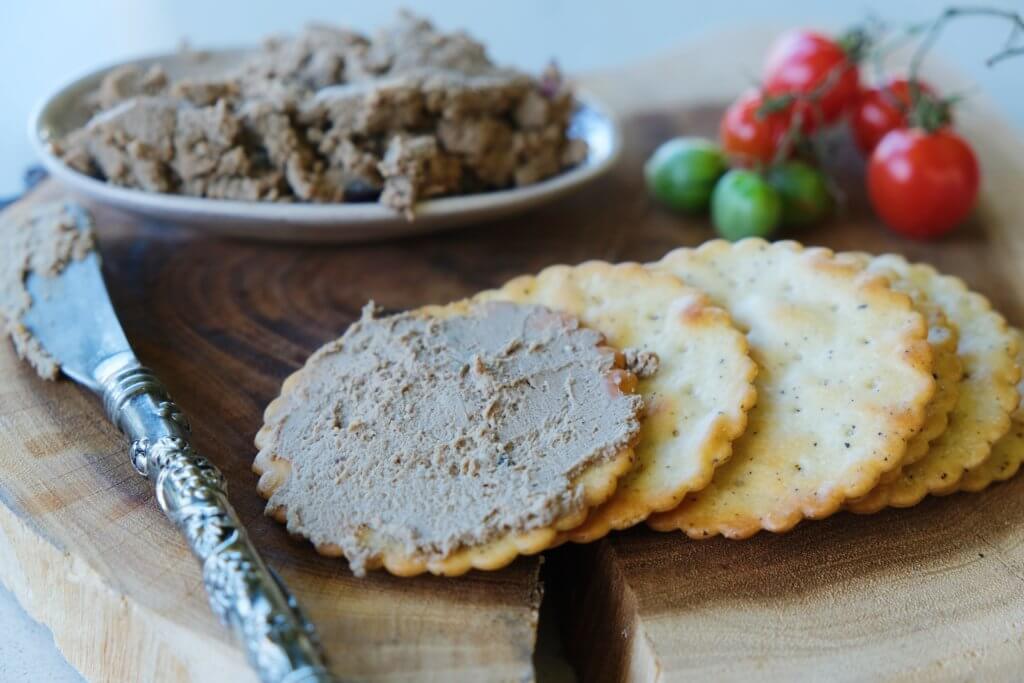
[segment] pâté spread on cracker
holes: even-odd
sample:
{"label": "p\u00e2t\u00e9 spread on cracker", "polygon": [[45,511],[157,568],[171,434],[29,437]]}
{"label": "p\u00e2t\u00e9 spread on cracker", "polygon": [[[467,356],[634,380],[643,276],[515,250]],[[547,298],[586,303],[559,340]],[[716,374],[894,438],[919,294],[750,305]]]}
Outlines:
{"label": "p\u00e2t\u00e9 spread on cracker", "polygon": [[617,479],[632,465],[642,403],[635,391],[636,377],[622,367],[623,359],[596,331],[581,327],[575,317],[540,306],[505,302],[461,302],[387,317],[376,317],[371,306],[340,340],[325,345],[285,382],[282,393],[266,410],[266,423],[257,436],[259,491],[269,497],[268,509],[294,532],[310,538],[321,553],[346,556],[356,573],[380,566],[400,575],[424,572],[455,575],[474,567],[490,570],[505,565],[518,554],[539,552],[556,541],[559,532],[576,526],[614,491]]}

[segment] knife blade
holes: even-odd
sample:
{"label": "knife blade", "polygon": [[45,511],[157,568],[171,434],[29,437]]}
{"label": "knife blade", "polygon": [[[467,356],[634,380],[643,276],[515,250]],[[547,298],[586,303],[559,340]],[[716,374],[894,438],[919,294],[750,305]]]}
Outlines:
{"label": "knife blade", "polygon": [[[20,320],[58,364],[63,374],[101,396],[108,416],[131,440],[130,457],[136,470],[154,484],[158,504],[170,520],[183,532],[200,564],[211,608],[245,648],[248,659],[262,681],[269,683],[308,683],[334,680],[327,671],[314,629],[282,582],[262,560],[228,500],[224,477],[209,461],[196,453],[189,442],[189,424],[154,374],[139,363],[121,327],[104,284],[98,254],[93,250],[83,259],[70,261],[56,276],[30,273],[25,283],[33,303]],[[86,230],[90,219],[80,207],[70,207],[78,229]]]}
{"label": "knife blade", "polygon": [[84,259],[68,263],[58,277],[44,277],[31,273],[25,283],[34,304],[22,317],[22,321],[32,334],[57,361],[66,376],[96,392],[102,389],[96,373],[100,365],[111,358],[133,353],[114,312],[101,276],[98,255],[91,251]]}

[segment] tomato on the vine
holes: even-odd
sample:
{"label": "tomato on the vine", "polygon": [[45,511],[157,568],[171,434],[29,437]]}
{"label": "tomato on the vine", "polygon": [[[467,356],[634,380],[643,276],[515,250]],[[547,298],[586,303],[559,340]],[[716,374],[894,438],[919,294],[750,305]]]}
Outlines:
{"label": "tomato on the vine", "polygon": [[[897,77],[878,87],[865,89],[861,92],[853,112],[851,120],[854,136],[858,146],[864,153],[869,154],[889,131],[908,126],[908,118],[912,105],[912,93],[910,81]],[[918,81],[918,86],[923,94],[934,98],[934,91],[925,83]]]}
{"label": "tomato on the vine", "polygon": [[765,100],[761,93],[755,90],[750,90],[742,95],[727,109],[720,123],[720,142],[725,152],[737,162],[747,164],[761,163],[766,164],[772,161],[789,125],[789,117],[787,111],[771,112],[764,111]]}
{"label": "tomato on the vine", "polygon": [[[783,34],[773,45],[766,59],[763,85],[765,93],[772,96],[791,95],[802,99],[795,103],[794,112],[802,117],[802,130],[812,132],[821,126],[833,123],[855,104],[859,91],[859,71],[856,60],[840,42],[810,30],[795,30]],[[815,98],[814,103],[806,99],[813,94]],[[819,87],[824,90],[816,92]]]}
{"label": "tomato on the vine", "polygon": [[980,174],[976,157],[967,142],[947,127],[931,132],[916,128],[900,128],[886,134],[872,153],[867,168],[868,193],[875,211],[894,230],[909,237],[923,239],[939,236],[951,230],[967,216],[976,201]]}

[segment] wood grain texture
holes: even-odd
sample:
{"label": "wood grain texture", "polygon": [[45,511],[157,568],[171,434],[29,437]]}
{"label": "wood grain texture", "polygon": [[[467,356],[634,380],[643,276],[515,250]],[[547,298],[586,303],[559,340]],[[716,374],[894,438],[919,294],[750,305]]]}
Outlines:
{"label": "wood grain texture", "polygon": [[[556,557],[550,581],[565,585],[567,644],[582,681],[616,681],[1019,680],[1024,646],[1024,480],[1019,477],[979,495],[960,494],[869,517],[843,514],[822,522],[807,522],[784,536],[762,533],[748,541],[688,541],[680,534],[636,529]],[[839,216],[821,229],[791,237],[833,248],[899,252],[958,276],[991,299],[1012,324],[1024,324],[1024,143],[979,95],[958,113],[957,124],[977,150],[984,174],[982,200],[973,218],[953,235],[932,244],[908,242],[884,230],[872,216],[863,191],[862,163],[842,139],[831,166],[848,195]],[[629,157],[620,173],[638,176],[643,155],[660,140],[675,134],[714,134],[715,117],[694,110],[689,101],[725,101],[739,90],[727,73],[753,72],[767,44],[766,36],[753,33],[722,42],[745,46],[708,69],[721,80],[703,73],[685,86],[658,90],[658,114],[633,113]],[[602,78],[591,87],[629,109],[656,73],[669,73],[673,65],[688,64],[714,49],[705,43]],[[940,65],[938,81],[955,90],[964,83]],[[683,241],[691,238],[686,221],[676,219]],[[650,220],[622,216],[624,224]]]}
{"label": "wood grain texture", "polygon": [[[712,134],[722,103],[745,86],[770,36],[760,30],[716,38],[638,67],[587,77],[585,86],[615,106],[625,121],[625,156],[611,176],[540,211],[435,237],[355,247],[265,245],[213,240],[106,211],[97,212],[106,274],[129,339],[193,419],[196,446],[226,471],[234,503],[271,565],[280,570],[318,623],[338,673],[368,680],[528,680],[539,596],[536,559],[523,559],[499,573],[473,573],[462,579],[353,579],[340,562],[322,558],[264,516],[249,467],[262,408],[315,347],[340,334],[368,298],[391,310],[451,300],[546,266],[592,259],[649,261],[677,246],[695,245],[713,236],[706,220],[674,217],[649,203],[639,168],[656,143],[677,133]],[[1012,678],[1011,666],[1024,662],[1024,484],[1020,478],[979,496],[958,496],[868,518],[843,515],[779,537],[762,535],[749,542],[696,541],[639,530],[587,547],[568,546],[552,554],[554,568],[546,592],[564,603],[570,647],[583,681],[646,681],[694,678]],[[0,363],[0,576],[35,617],[48,623],[67,658],[92,680],[236,680],[245,676],[242,660],[207,611],[196,567],[126,460],[123,442],[101,418],[98,402],[68,383],[41,383],[1,344]],[[1007,127],[980,107],[961,118],[980,147],[988,185],[984,205],[967,227],[936,245],[909,243],[881,229],[865,206],[856,159],[847,153],[836,163],[851,196],[840,216],[820,230],[792,237],[839,248],[900,252],[963,276],[1017,323],[1024,322],[1024,242],[1017,223],[1024,212],[1019,142],[1005,142]],[[58,189],[49,185],[28,200],[37,202]]]}

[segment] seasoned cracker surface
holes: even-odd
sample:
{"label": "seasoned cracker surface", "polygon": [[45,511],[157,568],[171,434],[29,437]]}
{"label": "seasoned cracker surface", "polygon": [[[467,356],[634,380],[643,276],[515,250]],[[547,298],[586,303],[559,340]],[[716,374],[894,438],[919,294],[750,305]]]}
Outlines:
{"label": "seasoned cracker surface", "polygon": [[958,485],[957,491],[977,492],[982,490],[994,483],[1007,480],[1017,473],[1024,458],[1024,421],[1013,420],[1010,431],[1005,435],[994,445],[990,454],[981,464],[965,473]]}
{"label": "seasoned cracker surface", "polygon": [[259,491],[269,498],[267,512],[286,522],[290,531],[308,537],[324,554],[345,555],[356,574],[381,565],[396,574],[422,573],[459,574],[473,567],[492,569],[505,565],[521,552],[539,552],[556,540],[558,531],[581,524],[589,509],[605,501],[632,462],[642,400],[632,392],[636,378],[621,368],[621,359],[596,331],[582,328],[574,317],[539,306],[499,302],[471,304],[463,302],[382,318],[375,317],[371,306],[340,340],[322,346],[284,385],[281,396],[268,406],[264,426],[257,435]]}
{"label": "seasoned cracker surface", "polygon": [[950,416],[948,429],[932,442],[926,456],[918,462],[903,469],[898,479],[878,487],[862,499],[850,503],[848,508],[859,513],[871,513],[888,506],[903,507],[915,505],[927,495],[948,493],[956,490],[965,471],[978,466],[988,457],[993,446],[1010,428],[1010,414],[1017,406],[1019,397],[1015,386],[1020,376],[1015,360],[1018,343],[1004,320],[981,295],[970,291],[959,278],[940,274],[929,265],[909,263],[899,256],[885,255],[875,259],[927,293],[930,299],[938,304],[959,330],[958,353],[965,368],[957,402]]}
{"label": "seasoned cracker surface", "polygon": [[955,324],[950,321],[939,305],[930,299],[924,290],[886,266],[887,259],[875,259],[871,254],[846,252],[842,257],[854,259],[870,271],[885,276],[894,290],[905,293],[911,298],[914,308],[924,315],[928,325],[928,342],[932,350],[933,376],[936,381],[936,391],[926,410],[925,423],[908,445],[906,454],[899,467],[883,475],[882,482],[896,480],[903,468],[921,460],[927,453],[930,443],[945,431],[952,411],[959,395],[959,384],[963,374],[963,365],[957,353],[959,334]]}
{"label": "seasoned cracker surface", "polygon": [[908,441],[920,430],[935,387],[925,321],[906,295],[892,291],[883,277],[864,272],[852,259],[842,259],[823,249],[806,249],[792,242],[767,243],[752,238],[733,244],[716,240],[696,249],[677,249],[651,268],[671,273],[708,293],[713,302],[727,309],[748,337],[751,354],[760,367],[756,381],[758,402],[749,415],[746,432],[735,442],[731,459],[717,470],[709,487],[686,498],[678,508],[652,517],[649,523],[658,530],[681,529],[696,539],[719,534],[742,539],[762,529],[785,532],[805,517],[818,518],[834,513],[846,499],[865,494],[904,457]]}
{"label": "seasoned cracker surface", "polygon": [[[967,471],[958,486],[958,490],[964,491],[977,492],[995,482],[1007,480],[1018,471],[1024,458],[1024,377],[1022,377],[1017,386],[1018,393],[1023,399],[1011,416],[1011,427],[1009,432],[996,442],[989,456],[979,465]],[[1019,368],[1024,366],[1024,335],[1017,329],[1011,327],[1011,333],[1017,343],[1017,352],[1016,361]]]}
{"label": "seasoned cracker surface", "polygon": [[537,303],[575,315],[586,325],[602,332],[612,344],[633,354],[654,353],[658,359],[656,372],[640,380],[639,391],[648,405],[637,451],[637,465],[621,482],[613,498],[590,514],[585,524],[565,534],[571,541],[586,542],[639,522],[655,511],[673,508],[687,492],[702,489],[710,481],[714,468],[729,458],[732,441],[742,432],[756,395],[752,383],[757,368],[748,356],[746,341],[723,310],[709,304],[705,296],[667,273],[654,273],[640,265],[590,262],[573,267],[556,265],[536,275],[516,278],[500,289],[479,294],[480,299]]}

